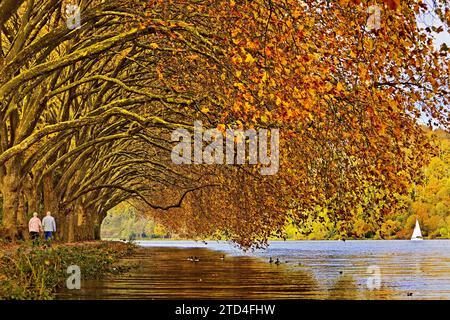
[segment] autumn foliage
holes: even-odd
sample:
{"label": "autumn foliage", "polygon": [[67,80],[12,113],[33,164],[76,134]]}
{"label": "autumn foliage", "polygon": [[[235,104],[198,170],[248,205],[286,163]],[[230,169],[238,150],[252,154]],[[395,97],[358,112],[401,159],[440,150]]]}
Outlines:
{"label": "autumn foliage", "polygon": [[[441,30],[420,28],[417,21],[419,15],[430,9],[435,9],[443,24],[448,24],[447,2],[429,9],[420,1],[300,1],[296,0],[220,1],[135,1],[89,2],[83,8],[85,24],[78,30],[67,31],[52,1],[38,1],[30,8],[24,2],[2,18],[8,32],[2,31],[2,45],[0,89],[1,109],[0,189],[3,197],[3,224],[6,235],[15,236],[17,220],[24,221],[30,207],[42,205],[58,212],[60,221],[73,227],[66,230],[67,238],[86,227],[87,238],[93,237],[107,211],[123,201],[131,201],[170,227],[189,229],[192,236],[225,235],[245,246],[263,242],[274,234],[282,235],[287,220],[302,225],[309,220],[348,221],[360,207],[368,219],[381,223],[384,216],[398,207],[400,197],[407,193],[412,183],[421,183],[421,168],[435,151],[416,120],[426,117],[432,125],[449,128],[448,47],[434,48],[432,34]],[[217,128],[280,128],[281,167],[278,175],[261,177],[256,166],[175,166],[170,161],[170,132],[176,128],[191,128],[195,119]],[[381,6],[380,29],[367,28],[368,6],[375,4]],[[50,10],[41,24],[34,21],[41,10]],[[28,21],[17,18],[21,12],[28,12]],[[21,23],[31,30],[20,28]]]}

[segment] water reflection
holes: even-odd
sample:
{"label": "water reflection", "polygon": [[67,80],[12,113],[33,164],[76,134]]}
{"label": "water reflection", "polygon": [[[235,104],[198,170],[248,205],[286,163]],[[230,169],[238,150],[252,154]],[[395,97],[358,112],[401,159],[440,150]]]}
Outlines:
{"label": "water reflection", "polygon": [[[227,256],[222,260],[222,253],[200,248],[185,249],[169,248],[149,248],[139,250],[134,257],[124,259],[123,263],[138,265],[125,275],[112,276],[99,280],[82,281],[82,289],[78,291],[61,290],[58,295],[58,299],[187,299],[191,298],[204,299],[250,299],[287,298],[298,296],[316,296],[319,288],[309,273],[298,271],[289,271],[282,265],[269,264],[251,257],[239,257]],[[193,262],[186,260],[190,256],[195,256],[199,258],[200,262]]]}
{"label": "water reflection", "polygon": [[[61,299],[324,299],[450,299],[450,241],[423,241],[426,245],[418,246],[409,242],[397,241],[311,242],[296,242],[274,243],[265,251],[246,254],[223,243],[209,244],[207,248],[203,245],[193,248],[190,242],[177,243],[179,248],[170,247],[174,242],[145,244],[153,247],[141,248],[135,256],[123,259],[122,263],[138,265],[128,273],[96,280],[82,282],[82,289],[78,291],[61,290],[57,296]],[[382,280],[379,290],[369,290],[367,283],[367,268],[372,265],[380,266]],[[267,263],[271,256],[280,258],[281,265]],[[196,263],[187,260],[188,256],[197,256],[200,261]],[[227,258],[221,260],[224,251]]]}

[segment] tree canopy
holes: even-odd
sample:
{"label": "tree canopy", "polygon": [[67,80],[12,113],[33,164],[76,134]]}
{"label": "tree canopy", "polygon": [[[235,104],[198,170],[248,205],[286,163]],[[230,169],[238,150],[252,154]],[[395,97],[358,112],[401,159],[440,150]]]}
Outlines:
{"label": "tree canopy", "polygon": [[[197,237],[223,234],[245,246],[263,242],[273,234],[281,234],[287,219],[300,224],[310,219],[325,219],[320,213],[326,208],[326,219],[336,222],[349,220],[360,207],[373,221],[381,221],[387,213],[402,205],[399,196],[407,194],[410,186],[422,182],[421,166],[427,163],[435,150],[416,120],[423,117],[448,131],[449,125],[449,47],[435,48],[432,37],[444,29],[420,27],[417,17],[432,10],[447,29],[449,22],[449,2],[444,0],[431,7],[418,0],[361,1],[289,0],[226,1],[98,0],[1,0],[0,5],[0,189],[3,204],[2,232],[6,238],[26,237],[26,221],[30,212],[43,209],[54,212],[61,227],[61,237],[68,241],[97,238],[101,222],[108,211],[124,201],[130,201],[150,214],[160,216],[167,225],[188,224]],[[176,165],[171,162],[171,132],[178,128],[192,129],[195,119],[222,131],[228,128],[280,128],[280,171],[274,176],[259,176],[258,165]],[[81,14],[81,27],[75,29],[67,28],[66,4],[78,4]],[[382,10],[380,28],[367,28],[368,7],[376,3]]]}

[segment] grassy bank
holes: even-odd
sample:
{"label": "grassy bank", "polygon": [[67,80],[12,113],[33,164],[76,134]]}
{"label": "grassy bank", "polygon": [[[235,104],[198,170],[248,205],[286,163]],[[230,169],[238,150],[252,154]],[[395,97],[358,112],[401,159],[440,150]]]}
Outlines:
{"label": "grassy bank", "polygon": [[16,247],[0,246],[0,299],[53,299],[57,288],[65,285],[65,281],[69,276],[66,268],[71,265],[76,265],[80,267],[82,280],[102,277],[106,274],[120,272],[125,269],[115,265],[121,257],[132,254],[135,249],[134,245],[117,242],[94,242],[77,244],[55,245],[51,250],[26,244]]}

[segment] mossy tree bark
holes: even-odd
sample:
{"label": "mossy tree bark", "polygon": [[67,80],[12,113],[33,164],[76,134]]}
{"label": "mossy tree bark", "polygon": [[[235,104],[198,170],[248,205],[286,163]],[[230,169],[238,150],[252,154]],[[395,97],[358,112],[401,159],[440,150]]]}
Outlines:
{"label": "mossy tree bark", "polygon": [[19,173],[20,169],[20,161],[17,157],[9,160],[4,166],[5,170],[5,174],[2,178],[2,184],[1,184],[3,199],[3,209],[2,228],[2,232],[7,239],[14,241],[19,234],[18,229],[18,218],[20,190],[20,177]]}

